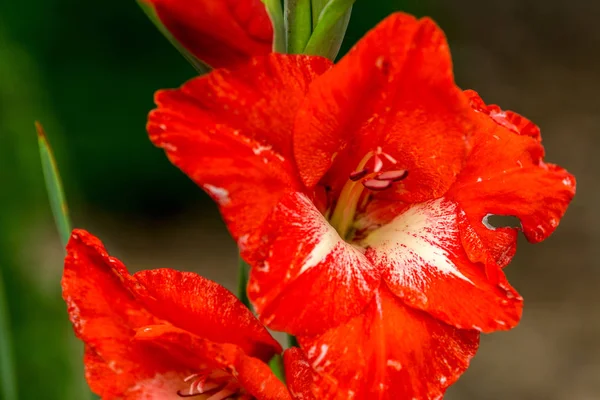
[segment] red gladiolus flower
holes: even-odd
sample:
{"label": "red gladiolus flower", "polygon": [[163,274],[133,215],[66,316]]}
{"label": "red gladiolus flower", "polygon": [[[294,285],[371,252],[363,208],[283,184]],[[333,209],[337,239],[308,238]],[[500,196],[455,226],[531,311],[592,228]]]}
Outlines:
{"label": "red gladiolus flower", "polygon": [[200,60],[213,67],[230,67],[247,61],[253,56],[268,54],[272,50],[273,28],[265,7],[261,0],[143,0],[153,6],[160,20],[171,34],[189,51]]}
{"label": "red gladiolus flower", "polygon": [[243,304],[224,288],[195,274],[165,269],[142,271],[130,276],[121,261],[108,255],[101,242],[84,230],[75,230],[69,242],[62,285],[64,297],[76,334],[85,344],[86,377],[92,390],[104,399],[175,399],[183,396],[207,400],[220,400],[234,397],[241,399],[278,400],[291,399],[287,389],[272,373],[265,363],[276,353],[281,352],[281,347]]}
{"label": "red gladiolus flower", "polygon": [[181,89],[159,91],[156,96],[157,109],[150,113],[148,129],[152,142],[165,149],[169,159],[216,199],[230,230],[252,267],[249,294],[264,324],[297,335],[311,365],[342,398],[368,399],[439,398],[467,367],[478,346],[479,333],[510,329],[520,321],[523,300],[507,281],[502,269],[514,255],[518,229],[488,225],[488,215],[518,216],[524,236],[536,243],[552,234],[575,192],[575,179],[563,169],[544,162],[538,129],[523,117],[484,104],[474,92],[462,92],[454,83],[448,46],[440,29],[431,21],[395,13],[370,32],[335,66],[321,57],[278,55],[254,58],[251,63],[237,70],[219,70],[186,83]]}

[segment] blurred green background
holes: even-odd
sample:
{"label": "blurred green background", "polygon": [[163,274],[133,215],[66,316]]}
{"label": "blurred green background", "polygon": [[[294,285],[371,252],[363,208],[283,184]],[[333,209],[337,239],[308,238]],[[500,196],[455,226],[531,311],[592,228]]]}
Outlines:
{"label": "blurred green background", "polygon": [[[81,346],[73,337],[59,289],[63,253],[53,224],[44,188],[33,121],[43,122],[58,159],[75,226],[84,227],[100,237],[111,251],[133,269],[163,267],[195,270],[234,289],[236,252],[213,203],[148,142],[144,127],[155,89],[177,86],[194,75],[194,71],[149,22],[133,0],[88,3],[72,0],[50,0],[29,2],[0,1],[0,270],[9,312],[19,399],[76,400],[90,398],[82,378]],[[600,398],[600,317],[599,288],[600,191],[598,187],[600,132],[600,53],[599,3],[581,0],[567,2],[534,0],[376,1],[357,0],[344,49],[394,9],[432,16],[449,35],[459,86],[477,89],[485,100],[522,113],[541,125],[549,161],[566,167],[578,177],[578,194],[559,229],[547,242],[533,247],[524,241],[507,275],[527,301],[522,324],[515,331],[484,337],[480,351],[462,380],[448,391],[447,399],[540,399],[591,400]]]}

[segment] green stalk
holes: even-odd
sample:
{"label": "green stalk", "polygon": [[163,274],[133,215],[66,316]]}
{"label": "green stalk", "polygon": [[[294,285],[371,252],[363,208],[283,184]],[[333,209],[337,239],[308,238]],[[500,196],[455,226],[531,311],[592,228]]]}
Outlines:
{"label": "green stalk", "polygon": [[273,47],[273,52],[286,53],[286,41],[285,26],[282,7],[281,0],[262,0],[266,8],[271,20],[273,27],[274,34]]}
{"label": "green stalk", "polygon": [[300,347],[298,342],[295,336],[291,335],[288,334],[287,337],[288,346],[289,348],[294,347]]}
{"label": "green stalk", "polygon": [[287,52],[291,54],[302,54],[310,38],[312,31],[311,0],[285,0],[285,25],[287,37]]}
{"label": "green stalk", "polygon": [[65,197],[62,184],[53,153],[43,128],[41,124],[36,121],[35,124],[38,135],[38,141],[44,177],[53,215],[63,247],[65,248],[71,233],[71,224],[68,212],[68,208]]}
{"label": "green stalk", "polygon": [[249,272],[249,266],[240,256],[239,260],[238,279],[238,297],[242,302],[245,305],[252,311],[251,305],[249,299],[247,295],[247,287]]}
{"label": "green stalk", "polygon": [[4,284],[0,269],[0,376],[2,383],[0,390],[1,398],[5,400],[18,400],[17,391],[16,378],[14,372],[14,363],[12,351],[12,339],[10,329],[10,321],[4,288]]}
{"label": "green stalk", "polygon": [[272,371],[278,379],[285,383],[285,378],[283,362],[282,356],[278,354],[275,354],[269,363],[269,366]]}

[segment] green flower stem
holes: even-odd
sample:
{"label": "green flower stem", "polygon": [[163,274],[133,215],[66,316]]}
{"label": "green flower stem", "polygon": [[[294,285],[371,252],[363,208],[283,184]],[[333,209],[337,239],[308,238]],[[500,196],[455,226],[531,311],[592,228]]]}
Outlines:
{"label": "green flower stem", "polygon": [[137,0],[138,4],[151,21],[157,28],[180,53],[196,70],[201,75],[210,72],[211,68],[193,55],[178,42],[165,27],[160,20],[154,9],[150,4],[143,0]]}
{"label": "green flower stem", "polygon": [[291,335],[288,334],[287,337],[288,346],[289,348],[294,347],[300,347],[298,342],[295,336]]}
{"label": "green flower stem", "polygon": [[0,386],[0,397],[5,400],[18,400],[17,392],[16,379],[14,371],[14,363],[12,351],[12,341],[10,329],[10,321],[4,288],[4,284],[0,269],[0,379],[2,383]]}
{"label": "green flower stem", "polygon": [[278,354],[277,354],[273,356],[269,363],[269,366],[272,371],[277,377],[280,380],[285,383],[285,378],[283,362],[282,356]]}
{"label": "green flower stem", "polygon": [[265,5],[270,18],[273,25],[274,36],[273,45],[273,52],[286,53],[286,44],[285,27],[282,7],[281,0],[262,0]]}
{"label": "green flower stem", "polygon": [[349,22],[352,6],[355,0],[331,0],[323,9],[318,18],[318,21],[307,45],[304,53],[308,54],[325,56],[333,61],[338,54]]}
{"label": "green flower stem", "polygon": [[239,260],[238,279],[238,297],[243,304],[247,306],[251,310],[252,310],[249,299],[247,295],[247,287],[249,271],[249,266],[240,256]]}
{"label": "green flower stem", "polygon": [[35,123],[38,135],[38,141],[44,177],[52,211],[61,241],[65,249],[71,233],[71,223],[69,218],[68,209],[60,177],[53,154],[52,150],[49,144],[42,125],[38,122]]}
{"label": "green flower stem", "polygon": [[312,32],[311,0],[285,0],[285,23],[287,38],[287,52],[291,54],[302,54],[308,42]]}

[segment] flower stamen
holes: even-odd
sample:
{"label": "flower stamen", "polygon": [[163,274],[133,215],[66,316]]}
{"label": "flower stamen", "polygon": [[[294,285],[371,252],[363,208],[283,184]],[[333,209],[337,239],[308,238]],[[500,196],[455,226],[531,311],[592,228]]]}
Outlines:
{"label": "flower stamen", "polygon": [[364,170],[356,171],[352,172],[349,176],[349,179],[352,181],[357,181],[361,179],[371,172],[366,168],[362,169]]}
{"label": "flower stamen", "polygon": [[[345,238],[348,234],[358,206],[360,198],[364,197],[363,192],[365,188],[372,191],[382,191],[391,187],[393,183],[406,178],[409,171],[401,169],[381,172],[384,167],[384,159],[393,165],[397,164],[397,160],[389,154],[383,152],[381,147],[377,147],[375,151],[368,152],[361,160],[357,168],[349,174],[349,181],[343,187],[330,219],[331,225],[337,230],[341,237]],[[372,171],[366,166],[372,161],[373,164]]]}
{"label": "flower stamen", "polygon": [[392,186],[393,181],[389,180],[384,180],[370,179],[362,182],[363,186],[368,189],[371,190],[376,191],[380,191],[385,190]]}
{"label": "flower stamen", "polygon": [[184,391],[179,390],[175,393],[179,396],[183,398],[204,396],[201,399],[210,400],[224,400],[239,394],[241,389],[236,380],[231,376],[223,371],[216,370],[214,371],[205,371],[188,376],[182,381],[187,382],[191,381],[189,389]]}
{"label": "flower stamen", "polygon": [[398,170],[394,171],[389,171],[383,172],[375,177],[375,180],[396,182],[405,179],[408,175],[408,171],[406,170]]}

